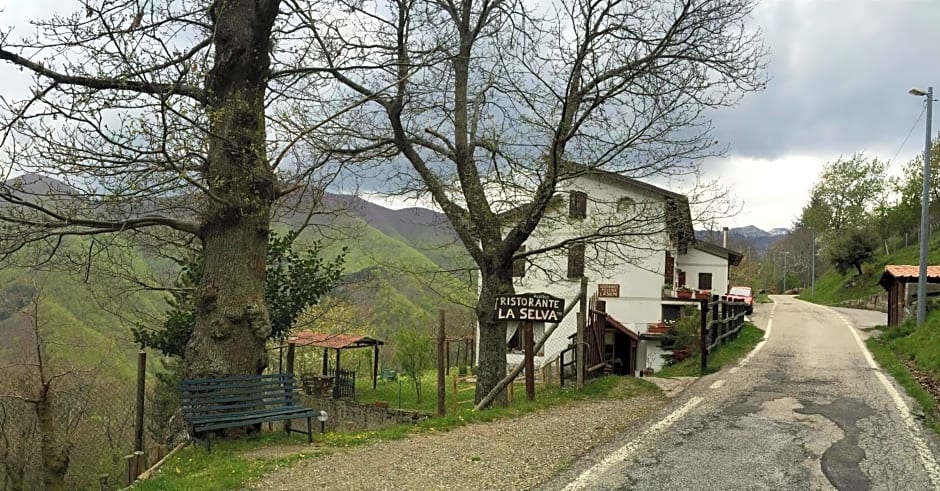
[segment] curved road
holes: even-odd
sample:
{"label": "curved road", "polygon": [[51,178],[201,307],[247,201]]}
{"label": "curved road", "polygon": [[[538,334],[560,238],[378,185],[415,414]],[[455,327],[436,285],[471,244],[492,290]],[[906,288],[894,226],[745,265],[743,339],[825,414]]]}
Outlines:
{"label": "curved road", "polygon": [[613,442],[578,462],[544,488],[557,490],[596,489],[682,490],[691,489],[835,489],[846,490],[891,489],[919,490],[940,489],[939,441],[911,413],[911,400],[876,366],[860,342],[864,333],[856,329],[884,322],[884,314],[821,307],[786,296],[774,296],[775,304],[759,305],[753,321],[770,334],[740,365],[702,378],[642,431],[634,431],[632,439]]}

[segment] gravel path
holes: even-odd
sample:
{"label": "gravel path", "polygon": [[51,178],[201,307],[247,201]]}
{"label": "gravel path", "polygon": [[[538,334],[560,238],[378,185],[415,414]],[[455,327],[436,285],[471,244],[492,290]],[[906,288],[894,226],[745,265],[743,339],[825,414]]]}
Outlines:
{"label": "gravel path", "polygon": [[249,490],[430,490],[452,489],[469,490],[514,490],[531,489],[572,463],[575,459],[664,405],[668,400],[660,394],[645,394],[625,399],[580,402],[544,410],[517,418],[468,425],[446,432],[417,434],[401,440],[383,442],[301,461],[291,467],[279,470],[250,485]]}

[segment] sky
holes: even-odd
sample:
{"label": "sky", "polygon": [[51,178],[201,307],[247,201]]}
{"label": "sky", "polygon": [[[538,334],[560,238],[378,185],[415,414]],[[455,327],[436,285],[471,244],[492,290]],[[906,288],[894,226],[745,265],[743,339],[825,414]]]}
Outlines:
{"label": "sky", "polygon": [[[736,107],[712,113],[716,138],[729,149],[724,157],[703,162],[705,177],[716,178],[730,189],[743,210],[720,225],[735,226],[755,225],[764,229],[790,227],[808,198],[808,194],[825,163],[858,152],[892,161],[889,172],[897,172],[902,164],[923,151],[925,126],[923,115],[924,98],[908,95],[909,88],[937,85],[940,93],[940,63],[936,62],[940,40],[940,0],[764,0],[759,3],[750,24],[762,31],[769,52],[767,75],[770,79],[765,91],[748,94]],[[55,5],[50,0],[28,1],[0,0],[0,27],[16,26],[22,34],[27,19],[48,12],[42,5]],[[6,91],[26,80],[19,76],[7,77],[8,70],[0,71],[0,90]],[[414,206],[413,202],[384,202],[393,206]]]}

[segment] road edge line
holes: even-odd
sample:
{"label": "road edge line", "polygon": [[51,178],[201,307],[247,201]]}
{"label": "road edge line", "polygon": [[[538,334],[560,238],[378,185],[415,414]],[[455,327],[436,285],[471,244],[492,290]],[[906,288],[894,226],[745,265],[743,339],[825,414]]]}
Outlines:
{"label": "road edge line", "polygon": [[603,460],[584,471],[579,476],[564,487],[562,491],[574,491],[582,489],[591,483],[591,479],[606,471],[618,462],[622,462],[631,456],[648,437],[666,430],[697,405],[704,401],[703,397],[695,396],[661,420],[648,428],[637,438],[631,441],[612,453]]}
{"label": "road edge line", "polygon": [[850,331],[869,365],[874,371],[876,377],[885,388],[896,407],[911,437],[912,442],[917,452],[922,464],[935,488],[940,490],[940,465],[934,460],[934,456],[921,435],[921,430],[912,415],[908,405],[880,367],[875,361],[867,347],[850,321],[840,314],[826,306],[822,306],[827,310],[837,316]]}
{"label": "road edge line", "polygon": [[729,368],[729,373],[736,373],[739,369],[747,364],[763,347],[769,339],[772,331],[773,321],[775,310],[778,304],[773,298],[769,298],[773,303],[770,313],[768,317],[767,325],[764,331],[764,336],[762,340],[755,345],[751,352],[746,355],[736,366]]}

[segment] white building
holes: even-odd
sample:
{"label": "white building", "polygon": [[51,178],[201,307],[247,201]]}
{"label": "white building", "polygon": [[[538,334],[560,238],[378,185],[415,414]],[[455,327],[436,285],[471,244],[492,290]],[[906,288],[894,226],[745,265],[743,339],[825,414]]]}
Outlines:
{"label": "white building", "polygon": [[[587,277],[590,308],[605,312],[593,316],[603,318],[608,328],[593,332],[601,359],[616,360],[616,366],[606,368],[614,373],[635,374],[645,368],[659,369],[663,362],[657,334],[649,333],[649,326],[678,315],[682,304],[695,309],[695,302],[673,298],[677,286],[706,287],[716,293],[726,293],[728,286],[728,266],[740,262],[741,254],[709,244],[696,244],[687,197],[619,174],[585,169],[580,175],[564,183],[539,225],[520,251],[545,251],[517,261],[514,268],[515,293],[547,293],[571,302],[579,295],[581,276]],[[553,361],[568,348],[577,325],[574,311],[557,328],[535,359],[536,366]],[[522,363],[521,331],[511,322],[507,331],[508,361],[511,365]],[[535,324],[535,340],[541,339],[545,326]],[[513,212],[503,215],[507,223],[513,219]]]}
{"label": "white building", "polygon": [[714,294],[722,295],[727,293],[731,285],[729,283],[730,267],[739,265],[744,256],[740,253],[717,245],[706,242],[698,241],[678,256],[676,261],[677,273],[677,283],[696,290],[710,291]]}

